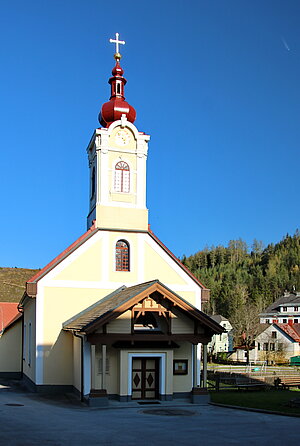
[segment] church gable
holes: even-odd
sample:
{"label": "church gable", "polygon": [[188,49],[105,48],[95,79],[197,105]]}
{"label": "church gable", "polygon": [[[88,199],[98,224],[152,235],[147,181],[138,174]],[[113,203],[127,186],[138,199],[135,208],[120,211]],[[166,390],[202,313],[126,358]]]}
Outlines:
{"label": "church gable", "polygon": [[24,300],[27,297],[36,297],[37,291],[37,283],[46,277],[51,280],[55,275],[65,263],[63,263],[67,258],[70,262],[71,255],[79,249],[83,245],[92,237],[94,236],[97,230],[93,224],[87,231],[74,242],[70,245],[43,268],[26,282],[26,291],[23,296],[19,304],[22,305]]}
{"label": "church gable", "polygon": [[103,242],[99,234],[94,239],[89,241],[85,246],[83,246],[72,255],[63,263],[57,268],[57,271],[53,271],[52,278],[56,281],[60,280],[64,281],[68,281],[72,280],[77,281],[100,281],[102,278],[102,272],[101,265],[102,261],[101,254],[103,247]]}
{"label": "church gable", "polygon": [[171,288],[177,290],[190,301],[197,305],[194,297],[194,293],[200,293],[202,286],[169,251],[158,243],[152,232],[134,231],[113,231],[98,229],[93,227],[52,261],[27,283],[27,296],[36,297],[37,282],[40,281],[40,287],[45,286],[57,287],[61,286],[73,288],[77,286],[91,288],[114,289],[123,283],[130,284],[152,280],[154,276],[159,278]]}
{"label": "church gable", "polygon": [[159,274],[163,278],[168,278],[163,280],[169,283],[183,285],[188,285],[190,281],[187,275],[176,265],[174,261],[165,254],[160,248],[160,247],[150,242],[153,242],[149,238],[145,244],[145,262],[144,267],[146,280],[150,278],[155,277]]}

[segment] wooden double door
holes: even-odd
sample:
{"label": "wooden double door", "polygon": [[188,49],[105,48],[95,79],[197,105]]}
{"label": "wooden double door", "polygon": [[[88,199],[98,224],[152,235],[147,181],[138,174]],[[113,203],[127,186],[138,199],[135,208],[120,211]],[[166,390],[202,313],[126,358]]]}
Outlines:
{"label": "wooden double door", "polygon": [[143,357],[137,357],[132,359],[132,399],[157,399],[159,395],[159,358]]}

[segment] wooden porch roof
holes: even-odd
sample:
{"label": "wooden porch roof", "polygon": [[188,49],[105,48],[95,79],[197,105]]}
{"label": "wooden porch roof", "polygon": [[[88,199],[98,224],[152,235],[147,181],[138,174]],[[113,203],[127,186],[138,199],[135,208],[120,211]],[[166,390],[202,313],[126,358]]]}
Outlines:
{"label": "wooden porch roof", "polygon": [[204,313],[185,300],[177,294],[172,291],[158,280],[154,280],[129,287],[123,286],[111,293],[83,311],[67,321],[63,325],[64,330],[81,332],[89,334],[95,331],[98,327],[110,322],[148,296],[153,297],[158,293],[162,298],[167,299],[172,306],[175,306],[185,313],[191,318],[197,321],[212,333],[221,333],[225,330],[220,325]]}

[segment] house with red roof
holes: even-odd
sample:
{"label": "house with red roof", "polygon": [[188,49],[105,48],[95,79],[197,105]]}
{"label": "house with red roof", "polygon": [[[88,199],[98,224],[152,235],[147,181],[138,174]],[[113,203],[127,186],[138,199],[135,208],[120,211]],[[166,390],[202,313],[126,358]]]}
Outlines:
{"label": "house with red roof", "polygon": [[14,378],[21,378],[21,358],[22,350],[21,346],[22,330],[22,315],[18,310],[18,303],[0,302],[0,377],[2,376]]}
{"label": "house with red roof", "polygon": [[4,302],[0,302],[0,337],[3,332],[5,328],[16,316],[20,315],[19,311],[18,310],[18,303]]}
{"label": "house with red roof", "polygon": [[23,319],[21,372],[25,384],[34,391],[73,391],[92,405],[105,405],[114,397],[122,401],[168,399],[191,395],[194,401],[206,395],[206,376],[207,346],[214,334],[221,334],[224,330],[217,322],[202,312],[202,303],[208,300],[210,293],[152,232],[148,224],[148,210],[146,206],[146,163],[150,136],[138,130],[134,124],[136,112],[125,100],[124,89],[126,83],[120,63],[121,54],[116,50],[114,67],[109,82],[111,89],[110,99],[102,107],[99,117],[101,127],[96,129],[87,147],[90,175],[89,211],[87,219],[87,231],[26,283],[26,290],[19,304]]}
{"label": "house with red roof", "polygon": [[271,363],[285,363],[289,361],[291,357],[300,355],[300,324],[291,321],[288,323],[283,323],[261,324],[261,331],[255,339],[255,348],[252,352],[253,360],[262,360]]}

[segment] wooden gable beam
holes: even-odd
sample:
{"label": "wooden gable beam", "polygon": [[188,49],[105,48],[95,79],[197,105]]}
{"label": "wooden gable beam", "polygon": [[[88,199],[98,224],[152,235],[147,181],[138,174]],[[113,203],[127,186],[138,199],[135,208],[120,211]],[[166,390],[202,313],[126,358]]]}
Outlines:
{"label": "wooden gable beam", "polygon": [[[85,332],[87,333],[91,333],[100,326],[113,320],[126,311],[131,309],[141,301],[145,299],[150,298],[156,301],[155,297],[158,293],[161,297],[161,299],[167,300],[169,305],[171,302],[171,307],[176,306],[182,310],[188,316],[192,319],[196,319],[199,323],[204,325],[209,330],[211,330],[215,333],[223,333],[223,328],[221,331],[218,324],[211,320],[202,313],[190,306],[187,302],[183,301],[177,296],[158,282],[155,282],[148,288],[122,304],[118,307],[108,312],[94,321],[86,327]],[[161,305],[168,309],[164,304]]]}

